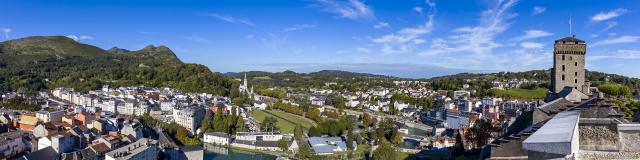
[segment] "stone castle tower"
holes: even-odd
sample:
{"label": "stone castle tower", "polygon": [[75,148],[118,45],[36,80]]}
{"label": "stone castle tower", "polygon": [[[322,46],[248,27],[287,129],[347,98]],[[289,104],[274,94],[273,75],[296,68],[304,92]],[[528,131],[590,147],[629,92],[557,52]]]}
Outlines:
{"label": "stone castle tower", "polygon": [[573,36],[556,40],[554,44],[554,57],[552,73],[552,92],[556,93],[560,93],[565,87],[570,87],[574,88],[583,93],[589,94],[590,83],[586,81],[585,76],[585,63],[586,45],[584,41],[576,38]]}

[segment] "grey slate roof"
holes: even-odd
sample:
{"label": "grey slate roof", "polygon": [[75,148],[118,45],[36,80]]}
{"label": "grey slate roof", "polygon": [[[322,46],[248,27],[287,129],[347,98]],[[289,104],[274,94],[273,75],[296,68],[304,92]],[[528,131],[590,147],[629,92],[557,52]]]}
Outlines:
{"label": "grey slate roof", "polygon": [[46,147],[46,148],[32,152],[22,157],[24,158],[21,159],[30,160],[36,160],[53,159],[60,159],[57,157],[59,157],[58,153],[51,147]]}
{"label": "grey slate roof", "polygon": [[347,149],[346,143],[343,139],[342,137],[309,137],[309,143],[312,147],[314,151],[316,154],[321,153],[333,153],[333,150],[339,147],[343,149]]}

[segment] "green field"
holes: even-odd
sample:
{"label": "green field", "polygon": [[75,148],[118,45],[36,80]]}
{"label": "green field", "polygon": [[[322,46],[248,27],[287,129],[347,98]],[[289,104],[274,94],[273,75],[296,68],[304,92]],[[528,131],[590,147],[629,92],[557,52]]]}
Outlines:
{"label": "green field", "polygon": [[491,91],[495,97],[506,97],[520,99],[544,99],[548,90],[548,89],[543,88],[529,89],[524,89],[517,88],[513,89],[505,89],[507,90],[493,89]]}
{"label": "green field", "polygon": [[293,114],[278,110],[254,110],[251,114],[256,120],[260,121],[264,120],[266,116],[270,116],[274,117],[278,119],[277,125],[281,132],[286,133],[293,133],[294,128],[298,124],[302,125],[305,128],[309,128],[316,125],[314,122],[309,119]]}

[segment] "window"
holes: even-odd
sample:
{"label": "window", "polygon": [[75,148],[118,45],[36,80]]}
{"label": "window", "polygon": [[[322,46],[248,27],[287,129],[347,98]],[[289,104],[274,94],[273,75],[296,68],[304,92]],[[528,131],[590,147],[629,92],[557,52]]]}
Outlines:
{"label": "window", "polygon": [[565,65],[562,65],[562,71],[565,71]]}
{"label": "window", "polygon": [[562,75],[562,79],[564,82],[565,78],[565,75]]}
{"label": "window", "polygon": [[562,55],[562,59],[564,62],[565,58],[565,55]]}
{"label": "window", "polygon": [[569,59],[570,61],[573,60],[571,55]]}
{"label": "window", "polygon": [[575,76],[578,76],[578,72],[575,72]]}
{"label": "window", "polygon": [[579,63],[575,62],[575,66],[578,66],[578,64]]}
{"label": "window", "polygon": [[578,80],[576,78],[575,81],[576,85],[578,82]]}

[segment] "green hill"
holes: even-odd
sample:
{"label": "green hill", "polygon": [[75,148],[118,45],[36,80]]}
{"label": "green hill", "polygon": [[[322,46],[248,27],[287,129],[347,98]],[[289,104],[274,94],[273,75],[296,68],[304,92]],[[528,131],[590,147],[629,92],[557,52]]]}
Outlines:
{"label": "green hill", "polygon": [[182,63],[170,49],[164,46],[149,46],[137,51],[131,51],[119,50],[117,55],[94,46],[79,43],[66,37],[58,36],[47,37],[43,36],[36,36],[7,41],[0,43],[0,90],[32,92],[58,87],[72,87],[79,91],[85,91],[97,89],[103,85],[107,84],[115,87],[122,86],[142,85],[156,87],[170,86],[186,92],[202,92],[223,95],[229,94],[229,89],[235,82],[222,74],[211,72],[205,65]]}

